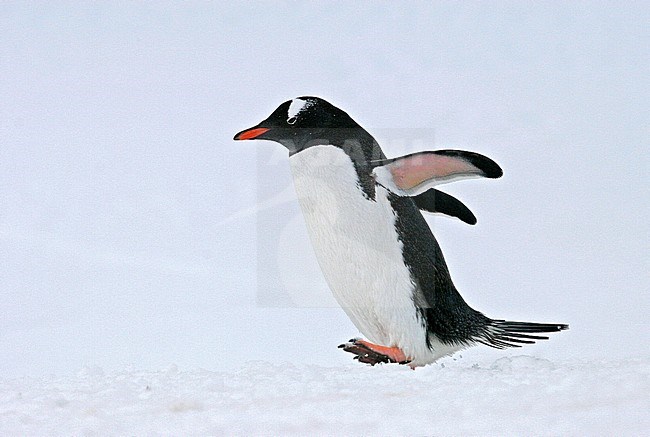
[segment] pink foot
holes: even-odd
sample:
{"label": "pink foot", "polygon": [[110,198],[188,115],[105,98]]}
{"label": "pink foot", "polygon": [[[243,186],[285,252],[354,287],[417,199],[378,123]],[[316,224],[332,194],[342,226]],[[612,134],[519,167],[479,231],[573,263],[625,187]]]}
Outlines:
{"label": "pink foot", "polygon": [[338,346],[345,351],[355,354],[354,359],[356,359],[360,362],[369,364],[373,366],[378,363],[391,363],[408,364],[410,361],[405,355],[403,351],[396,347],[388,347],[374,344],[364,340],[358,339],[352,339],[346,343]]}

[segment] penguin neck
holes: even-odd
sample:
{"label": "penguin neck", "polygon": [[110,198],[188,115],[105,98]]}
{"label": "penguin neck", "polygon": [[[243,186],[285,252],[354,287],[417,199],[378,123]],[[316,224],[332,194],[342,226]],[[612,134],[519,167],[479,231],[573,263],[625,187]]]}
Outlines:
{"label": "penguin neck", "polygon": [[289,150],[289,155],[291,156],[311,147],[323,145],[331,145],[339,148],[348,155],[358,170],[371,172],[370,163],[377,160],[385,159],[385,156],[376,140],[367,132],[362,127],[357,128],[335,128],[307,130],[303,132],[297,132],[293,137],[281,143]]}
{"label": "penguin neck", "polygon": [[[352,165],[357,177],[357,185],[368,200],[375,200],[376,183],[372,173],[372,167],[371,162],[376,159],[384,159],[385,156],[376,141],[370,135],[353,137],[345,134],[345,137],[339,129],[336,136],[331,136],[327,139],[311,139],[302,143],[298,143],[298,148],[290,151],[290,157],[302,153],[308,153],[312,159],[323,160],[319,165],[342,165],[340,159],[349,160],[346,165]],[[307,151],[314,151],[314,148],[319,148],[321,152],[327,152],[323,155],[312,154]],[[336,151],[334,155],[329,154]]]}
{"label": "penguin neck", "polygon": [[378,160],[385,159],[385,156],[376,140],[368,133],[361,128],[353,135],[346,136],[338,139],[338,143],[334,142],[336,146],[341,148],[349,157],[353,164],[358,177],[358,183],[365,197],[369,200],[375,201],[376,184],[372,173],[372,167],[371,162]]}

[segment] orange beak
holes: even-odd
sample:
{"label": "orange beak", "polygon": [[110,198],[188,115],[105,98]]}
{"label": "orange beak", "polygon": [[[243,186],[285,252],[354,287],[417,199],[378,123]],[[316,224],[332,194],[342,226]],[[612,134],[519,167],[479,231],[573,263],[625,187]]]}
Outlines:
{"label": "orange beak", "polygon": [[254,139],[261,135],[270,130],[269,128],[256,127],[258,128],[251,128],[238,133],[234,138],[234,140],[245,140]]}

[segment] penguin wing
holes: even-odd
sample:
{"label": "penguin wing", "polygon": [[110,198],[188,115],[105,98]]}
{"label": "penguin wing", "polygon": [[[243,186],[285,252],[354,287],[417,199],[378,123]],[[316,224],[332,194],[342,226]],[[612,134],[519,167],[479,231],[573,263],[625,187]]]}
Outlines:
{"label": "penguin wing", "polygon": [[450,216],[455,217],[468,224],[473,225],[477,223],[477,219],[470,209],[464,205],[461,201],[450,195],[435,189],[430,189],[418,195],[412,197],[418,209],[432,213],[441,213]]}
{"label": "penguin wing", "polygon": [[440,150],[420,152],[396,158],[376,160],[372,162],[374,178],[377,182],[396,194],[404,196],[418,196],[434,186],[462,179],[482,177],[495,178],[502,176],[503,172],[497,163],[485,156],[477,153],[458,150]]}

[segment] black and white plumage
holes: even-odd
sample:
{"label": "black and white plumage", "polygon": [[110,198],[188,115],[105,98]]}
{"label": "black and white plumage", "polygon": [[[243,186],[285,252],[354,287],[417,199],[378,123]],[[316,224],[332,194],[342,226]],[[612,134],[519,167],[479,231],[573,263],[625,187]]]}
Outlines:
{"label": "black and white plumage", "polygon": [[411,366],[423,366],[461,349],[480,343],[496,348],[515,347],[548,338],[540,334],[568,329],[568,325],[513,322],[491,319],[467,305],[454,286],[441,250],[420,210],[451,215],[471,224],[476,222],[474,215],[458,200],[433,188],[439,184],[470,177],[499,178],[503,172],[495,162],[480,154],[456,150],[424,152],[391,159],[386,158],[376,140],[343,111],[318,97],[301,97],[283,103],[263,122],[236,135],[235,140],[264,139],[279,142],[288,149],[296,191],[318,261],[335,298],[358,329],[374,344],[402,352],[384,359],[371,359],[375,351],[353,341],[343,346],[364,362],[408,361]]}

